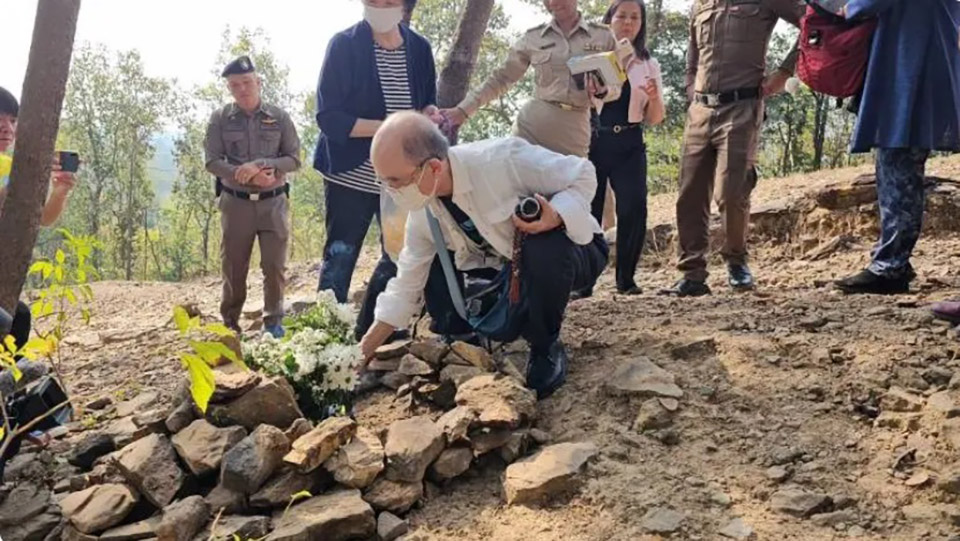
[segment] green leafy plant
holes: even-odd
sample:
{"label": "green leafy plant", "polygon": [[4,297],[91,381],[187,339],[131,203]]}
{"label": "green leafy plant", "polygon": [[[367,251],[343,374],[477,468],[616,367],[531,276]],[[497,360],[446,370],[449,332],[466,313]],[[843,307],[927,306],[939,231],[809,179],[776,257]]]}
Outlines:
{"label": "green leafy plant", "polygon": [[[173,319],[181,336],[187,341],[190,351],[179,354],[182,366],[186,369],[191,383],[190,390],[195,403],[201,411],[205,413],[215,389],[215,378],[211,367],[217,366],[225,358],[246,370],[246,365],[237,353],[221,340],[226,339],[236,339],[235,333],[220,323],[206,324],[201,323],[199,316],[191,318],[183,307],[177,306],[174,310]],[[215,340],[203,339],[215,336]]]}
{"label": "green leafy plant", "polygon": [[[36,299],[31,306],[31,314],[38,324],[33,326],[39,337],[55,347],[48,358],[63,383],[62,370],[61,344],[72,315],[78,311],[85,324],[89,324],[91,316],[90,307],[94,297],[90,282],[98,278],[98,274],[90,262],[94,252],[100,248],[100,243],[91,236],[75,236],[65,229],[58,229],[64,240],[63,247],[57,250],[53,259],[42,259],[37,261],[29,268],[28,275],[38,280],[40,285]],[[46,321],[52,321],[52,325],[41,325]]]}

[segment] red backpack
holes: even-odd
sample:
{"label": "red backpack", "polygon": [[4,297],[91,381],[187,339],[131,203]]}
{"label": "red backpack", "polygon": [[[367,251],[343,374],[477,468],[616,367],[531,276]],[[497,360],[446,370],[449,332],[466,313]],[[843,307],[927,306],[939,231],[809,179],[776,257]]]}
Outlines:
{"label": "red backpack", "polygon": [[801,20],[797,76],[814,91],[838,98],[847,98],[857,95],[863,86],[867,69],[872,38],[877,25],[876,18],[854,21],[850,21],[825,9],[813,0],[805,0],[808,4],[806,13]]}

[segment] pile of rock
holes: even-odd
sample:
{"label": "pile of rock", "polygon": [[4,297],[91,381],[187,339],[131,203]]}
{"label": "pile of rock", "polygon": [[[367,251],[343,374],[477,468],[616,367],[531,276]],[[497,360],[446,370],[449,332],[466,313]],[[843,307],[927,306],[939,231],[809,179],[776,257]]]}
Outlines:
{"label": "pile of rock", "polygon": [[205,417],[201,418],[188,397],[170,411],[152,409],[157,397],[147,396],[123,405],[122,429],[89,436],[73,449],[69,462],[86,472],[58,483],[57,493],[10,494],[0,505],[0,526],[17,524],[0,532],[4,540],[58,538],[77,540],[133,541],[155,537],[162,541],[267,537],[271,540],[382,538],[390,541],[406,533],[408,525],[401,517],[425,498],[425,486],[446,484],[480,463],[506,463],[503,491],[507,503],[536,503],[572,488],[580,471],[597,451],[592,444],[564,443],[547,447],[520,461],[534,445],[547,443],[548,436],[533,428],[537,413],[536,394],[525,388],[514,368],[504,373],[484,350],[464,344],[448,346],[429,342],[389,346],[380,351],[372,368],[382,372],[384,384],[396,384],[399,397],[430,405],[430,413],[397,421],[383,430],[360,426],[351,418],[329,418],[315,426],[300,414],[292,389],[285,381],[227,367],[216,371],[217,390]]}

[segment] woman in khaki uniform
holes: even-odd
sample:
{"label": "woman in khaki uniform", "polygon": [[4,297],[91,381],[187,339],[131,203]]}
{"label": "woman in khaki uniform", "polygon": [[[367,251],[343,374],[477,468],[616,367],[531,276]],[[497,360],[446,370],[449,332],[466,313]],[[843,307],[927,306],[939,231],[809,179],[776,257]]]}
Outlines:
{"label": "woman in khaki uniform", "polygon": [[[562,154],[587,157],[591,140],[590,119],[591,96],[574,79],[566,63],[572,57],[614,50],[617,45],[608,26],[584,21],[578,9],[576,0],[544,0],[544,5],[553,17],[552,21],[530,29],[512,46],[504,65],[494,72],[480,88],[472,92],[456,107],[444,111],[454,124],[461,125],[482,107],[505,93],[524,76],[531,64],[536,72],[534,98],[525,104],[518,115],[514,128],[514,134],[530,142]],[[610,88],[609,93],[619,92],[619,88]]]}

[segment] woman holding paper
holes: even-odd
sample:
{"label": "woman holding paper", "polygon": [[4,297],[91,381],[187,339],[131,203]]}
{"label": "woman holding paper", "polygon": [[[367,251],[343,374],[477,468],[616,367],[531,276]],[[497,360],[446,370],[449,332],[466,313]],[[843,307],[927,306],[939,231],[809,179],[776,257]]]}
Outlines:
{"label": "woman holding paper", "polygon": [[527,30],[511,48],[505,63],[488,78],[481,87],[472,91],[458,106],[442,111],[454,125],[461,125],[492,101],[505,94],[533,67],[535,74],[534,98],[527,102],[518,114],[513,130],[514,135],[558,153],[587,157],[590,143],[590,115],[591,99],[600,95],[611,99],[615,98],[611,89],[599,89],[591,96],[583,83],[575,78],[567,65],[571,58],[616,50],[616,44],[608,26],[586,21],[579,10],[577,0],[543,0],[543,4],[552,16],[552,20]]}
{"label": "woman holding paper", "polygon": [[[589,157],[597,169],[598,187],[592,203],[592,213],[598,221],[602,218],[607,184],[611,185],[616,196],[617,231],[616,236],[616,283],[618,292],[628,295],[635,295],[641,292],[634,279],[646,235],[647,203],[647,160],[644,139],[644,124],[653,125],[661,123],[665,116],[665,106],[661,95],[662,81],[660,67],[657,61],[651,57],[646,47],[646,9],[642,0],[614,0],[602,21],[610,26],[617,40],[626,39],[634,45],[635,56],[626,66],[628,77],[617,101],[600,105],[594,119],[595,127]],[[589,296],[590,291],[578,292],[582,296]]]}

